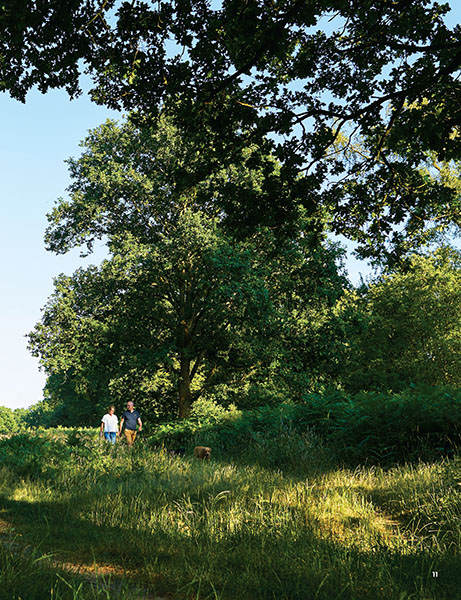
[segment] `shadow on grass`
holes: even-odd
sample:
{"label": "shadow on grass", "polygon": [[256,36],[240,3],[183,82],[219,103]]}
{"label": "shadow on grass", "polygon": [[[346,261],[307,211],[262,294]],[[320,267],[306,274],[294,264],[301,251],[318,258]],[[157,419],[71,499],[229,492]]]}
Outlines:
{"label": "shadow on grass", "polygon": [[[155,598],[154,592],[160,588],[165,591],[164,586],[141,581],[139,568],[144,566],[144,560],[139,557],[139,532],[116,526],[111,527],[96,525],[88,520],[76,517],[74,513],[86,502],[94,499],[89,495],[73,496],[70,502],[27,502],[0,497],[0,512],[3,522],[9,524],[6,535],[0,536],[0,559],[3,567],[0,576],[0,598],[11,600],[16,597],[26,600],[42,600],[46,598],[98,599],[117,598],[134,600]],[[54,595],[46,595],[52,588]]]}
{"label": "shadow on grass", "polygon": [[[365,552],[318,533],[307,514],[303,526],[287,527],[281,522],[279,527],[253,521],[250,514],[235,527],[224,528],[218,533],[204,526],[200,515],[190,517],[191,527],[168,529],[158,522],[151,531],[141,530],[129,524],[129,518],[112,526],[98,524],[96,513],[93,522],[75,515],[95,499],[91,493],[71,497],[68,502],[29,502],[1,497],[2,518],[12,524],[24,545],[30,544],[42,553],[52,552],[60,563],[110,565],[119,580],[139,583],[160,594],[173,593],[175,598],[269,600],[359,600],[422,599],[453,600],[461,586],[456,557],[443,552],[410,554],[378,545]],[[0,594],[6,594],[10,585],[8,600],[14,599],[18,588],[13,578],[4,584]],[[46,598],[36,590],[37,584],[30,582],[32,593],[23,597],[31,600]],[[49,585],[52,569],[45,569],[42,579],[43,586]],[[434,570],[444,575],[436,580],[431,576]],[[27,586],[23,576],[21,585]]]}
{"label": "shadow on grass", "polygon": [[88,567],[63,561],[53,553],[44,553],[24,540],[23,536],[13,535],[6,539],[0,535],[0,600],[44,600],[48,598],[55,600],[105,600],[109,598],[119,600],[154,600],[156,596],[126,580],[107,569],[95,569],[95,564]]}

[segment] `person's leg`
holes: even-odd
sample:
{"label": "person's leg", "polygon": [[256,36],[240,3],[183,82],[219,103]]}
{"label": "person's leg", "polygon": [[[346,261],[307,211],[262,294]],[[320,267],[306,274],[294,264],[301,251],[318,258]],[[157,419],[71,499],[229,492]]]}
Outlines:
{"label": "person's leg", "polygon": [[113,443],[113,446],[116,442],[116,432],[110,432],[110,441],[112,445]]}
{"label": "person's leg", "polygon": [[125,430],[125,433],[128,445],[131,446],[132,446],[134,441],[136,437],[136,433],[138,433],[134,430]]}
{"label": "person's leg", "polygon": [[110,442],[110,433],[108,432],[104,432],[104,436],[106,441]]}

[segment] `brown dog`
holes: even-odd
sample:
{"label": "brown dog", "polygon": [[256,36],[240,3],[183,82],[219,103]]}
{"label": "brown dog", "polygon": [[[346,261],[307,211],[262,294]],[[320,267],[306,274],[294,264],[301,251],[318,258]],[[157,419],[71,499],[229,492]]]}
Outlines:
{"label": "brown dog", "polygon": [[208,460],[210,459],[211,451],[211,447],[197,446],[194,449],[194,457],[201,459],[205,459]]}

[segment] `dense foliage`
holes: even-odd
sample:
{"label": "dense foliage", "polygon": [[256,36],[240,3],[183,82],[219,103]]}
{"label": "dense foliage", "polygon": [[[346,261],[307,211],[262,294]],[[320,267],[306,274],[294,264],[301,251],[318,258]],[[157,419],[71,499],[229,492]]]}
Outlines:
{"label": "dense foliage", "polygon": [[[218,369],[224,369],[238,349],[257,342],[258,335],[267,320],[268,296],[264,281],[252,263],[252,257],[244,248],[234,247],[220,234],[214,221],[187,212],[153,245],[141,244],[131,237],[120,240],[112,258],[104,262],[100,269],[91,268],[57,280],[55,296],[49,302],[42,321],[31,335],[31,344],[49,373],[63,373],[78,386],[86,381],[88,395],[107,399],[107,388],[112,398],[121,402],[128,397],[147,403],[152,415],[168,415],[174,408],[168,405],[177,393],[181,417],[188,412],[193,396],[203,393]],[[252,358],[247,355],[246,368],[250,369]],[[235,364],[234,376],[240,371]]]}
{"label": "dense foliage", "polygon": [[[259,205],[264,210],[254,210],[253,198],[226,198],[223,206],[234,226],[253,227],[260,222],[287,223],[296,215],[292,209],[299,197],[311,216],[329,214],[332,229],[360,242],[360,251],[367,256],[394,261],[407,251],[411,237],[419,243],[427,227],[444,229],[459,222],[459,193],[444,181],[427,175],[450,161],[459,159],[460,28],[447,26],[448,4],[419,0],[410,2],[368,1],[240,0],[176,0],[169,2],[107,0],[103,3],[81,0],[29,3],[7,0],[0,7],[0,87],[21,101],[35,84],[42,91],[63,86],[73,98],[80,92],[79,76],[82,70],[93,79],[92,99],[98,103],[136,113],[137,121],[154,121],[159,114],[172,114],[198,153],[194,168],[188,166],[176,185],[183,191],[233,162],[243,149],[255,142],[273,150],[281,162],[285,187],[279,188],[270,177],[264,179]],[[361,150],[351,161],[348,150],[360,143]],[[346,141],[339,151],[334,144],[343,136]],[[263,155],[254,158],[264,167]]]}
{"label": "dense foliage", "polygon": [[243,151],[240,163],[185,191],[177,188],[180,169],[197,155],[193,147],[167,119],[156,129],[109,122],[91,132],[85,142],[81,158],[69,161],[73,181],[69,200],[61,199],[49,216],[48,247],[60,253],[86,243],[90,251],[95,238],[106,238],[110,256],[99,268],[93,267],[55,279],[55,291],[44,310],[43,318],[30,335],[30,346],[50,376],[46,389],[47,398],[58,409],[63,404],[61,424],[83,423],[78,398],[87,405],[86,417],[93,420],[107,402],[132,399],[154,419],[186,416],[194,399],[215,390],[224,402],[261,403],[301,393],[337,371],[338,364],[329,364],[334,335],[324,326],[347,282],[342,274],[341,251],[326,240],[324,232],[310,230],[310,220],[301,206],[289,239],[280,242],[269,226],[243,236],[231,229],[217,199],[250,194],[259,199],[263,179],[280,180],[280,167],[271,155],[266,157],[268,172],[252,165],[251,157],[260,151],[256,146]]}
{"label": "dense foliage", "polygon": [[19,428],[19,419],[17,414],[13,410],[3,406],[0,406],[0,434],[8,433],[17,431]]}
{"label": "dense foliage", "polygon": [[346,388],[353,391],[368,390],[401,390],[412,384],[461,386],[461,285],[460,252],[451,248],[443,247],[427,255],[413,255],[403,268],[385,274],[361,289],[347,292],[336,305],[336,315],[343,328],[344,343],[339,347],[343,367],[341,381]]}
{"label": "dense foliage", "polygon": [[[195,288],[204,289],[213,282],[213,289],[201,303],[202,322],[190,338],[190,404],[200,398],[243,408],[301,400],[307,392],[334,387],[351,391],[400,391],[422,384],[459,386],[460,292],[459,253],[446,247],[426,256],[414,256],[404,268],[382,276],[358,290],[344,292],[343,281],[336,271],[334,250],[325,249],[316,255],[306,245],[304,255],[299,246],[288,248],[286,255],[278,253],[276,262],[257,266],[258,258],[247,251],[245,262],[229,262],[231,254],[197,264]],[[132,249],[105,262],[99,270],[94,268],[57,279],[56,291],[31,337],[31,344],[50,374],[45,391],[47,401],[29,415],[30,424],[67,425],[97,423],[108,402],[115,400],[120,408],[127,399],[133,399],[152,423],[176,416],[180,377],[180,345],[175,337],[174,305],[168,300],[168,289],[174,289],[174,283],[162,289],[162,284],[172,279],[162,276],[161,264],[172,266],[173,249],[158,253],[154,268],[146,267],[146,255]],[[190,245],[194,230],[188,222],[187,244],[174,237],[175,253]],[[237,290],[242,304],[229,305],[226,298]],[[207,247],[202,236],[202,246],[196,257]],[[224,314],[226,329],[220,335]],[[164,302],[155,300],[164,292]],[[202,364],[194,368],[199,357]]]}
{"label": "dense foliage", "polygon": [[62,276],[55,281],[55,292],[45,308],[42,320],[30,335],[30,346],[50,375],[45,390],[46,397],[61,413],[61,424],[85,424],[85,419],[97,419],[97,414],[110,400],[121,404],[130,398],[154,420],[187,414],[192,402],[202,395],[218,395],[223,403],[235,402],[242,406],[280,400],[287,396],[300,396],[307,387],[318,385],[339,366],[329,363],[334,336],[324,327],[345,282],[335,266],[336,250],[327,246],[312,253],[304,243],[294,245],[275,261],[262,262],[263,255],[256,247],[231,244],[210,220],[186,213],[156,245],[139,245],[131,238],[124,239],[111,259],[104,261],[101,267],[77,271],[72,277]]}
{"label": "dense foliage", "polygon": [[305,395],[302,403],[260,407],[249,411],[240,411],[234,406],[226,410],[215,405],[203,403],[196,406],[190,418],[157,427],[150,439],[171,449],[188,448],[196,444],[212,446],[218,454],[245,455],[249,447],[259,449],[258,455],[265,464],[273,466],[289,462],[294,465],[306,446],[306,438],[314,431],[333,453],[345,461],[387,464],[453,454],[461,443],[461,395],[457,391],[441,388],[414,388],[399,394],[364,392],[354,395],[337,392]]}
{"label": "dense foliage", "polygon": [[[108,403],[133,400],[152,422],[187,416],[198,399],[245,408],[301,401],[306,393],[329,390],[401,392],[414,384],[459,385],[460,305],[459,254],[445,248],[426,256],[428,242],[440,241],[460,223],[458,70],[461,58],[459,28],[446,25],[449,6],[419,0],[406,5],[378,0],[355,2],[282,0],[141,2],[73,0],[64,10],[58,1],[41,3],[4,2],[0,8],[0,87],[21,101],[35,84],[43,91],[64,86],[72,97],[78,94],[81,68],[93,79],[92,100],[129,113],[121,124],[110,121],[89,132],[79,157],[68,160],[72,184],[48,216],[47,249],[61,254],[77,246],[90,253],[96,240],[107,243],[108,259],[100,265],[58,277],[42,318],[29,337],[30,347],[48,374],[44,402],[26,415],[28,424],[67,425],[97,422]],[[354,291],[344,277],[339,247],[327,241],[333,231],[358,242],[357,252],[387,269],[372,282]]]}

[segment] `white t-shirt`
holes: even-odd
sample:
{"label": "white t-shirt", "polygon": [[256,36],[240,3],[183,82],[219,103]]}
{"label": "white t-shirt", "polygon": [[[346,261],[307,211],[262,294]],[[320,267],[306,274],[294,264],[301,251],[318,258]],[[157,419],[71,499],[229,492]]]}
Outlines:
{"label": "white t-shirt", "polygon": [[113,432],[117,432],[118,428],[118,417],[114,414],[111,415],[107,413],[103,416],[102,421],[103,425],[104,423],[104,431],[107,433]]}

